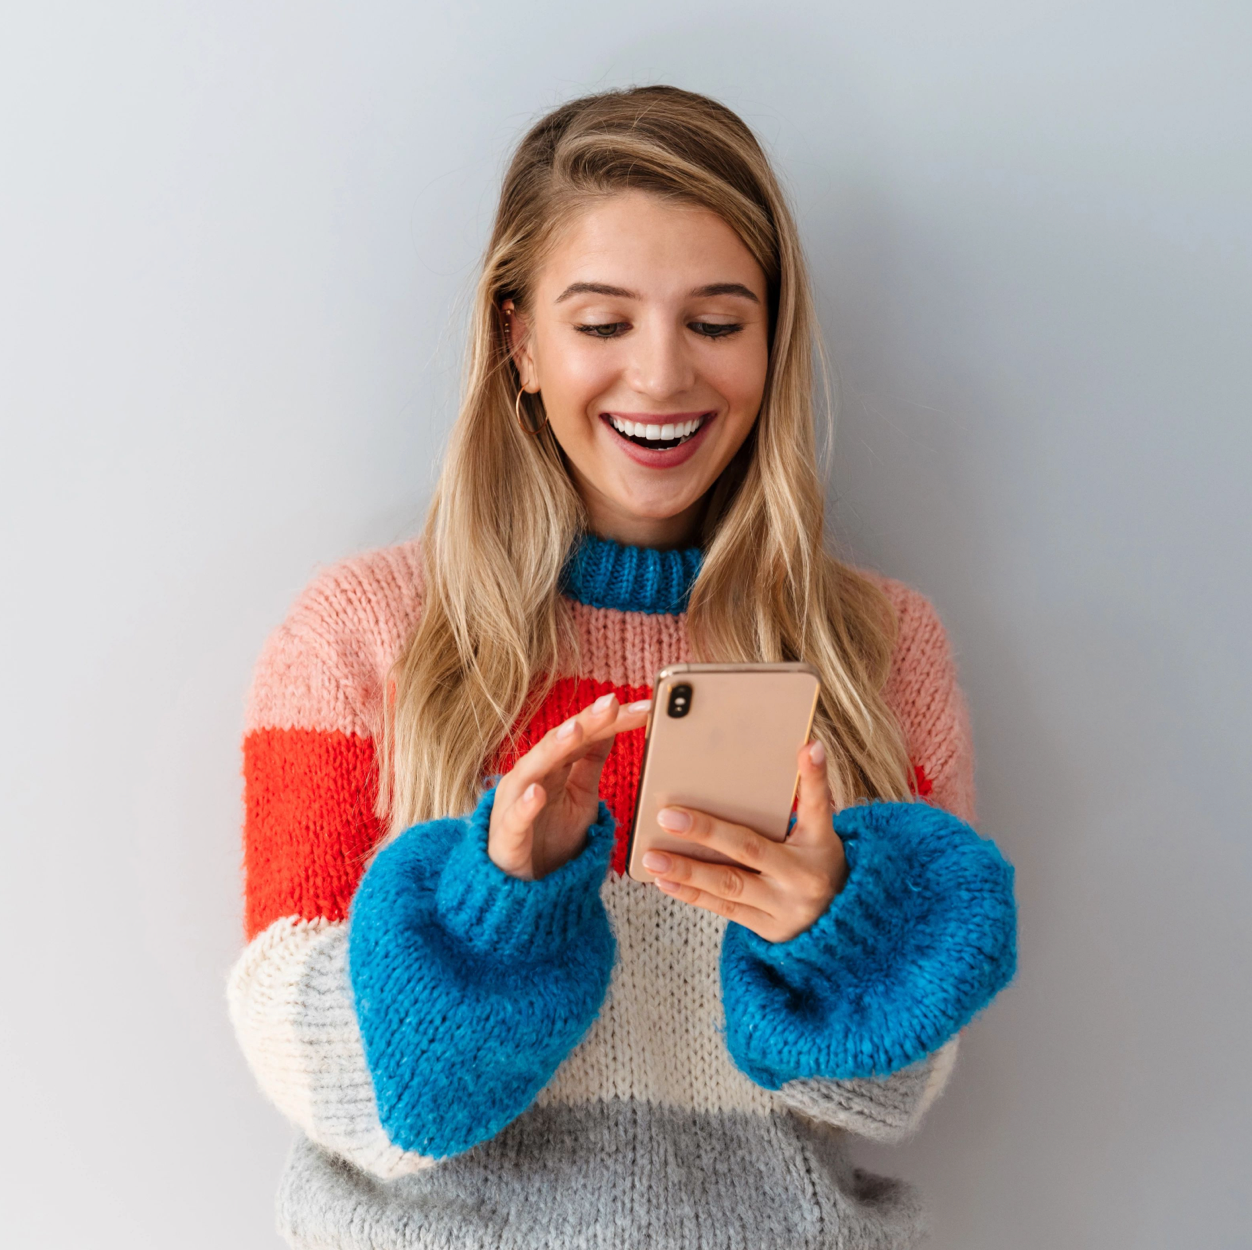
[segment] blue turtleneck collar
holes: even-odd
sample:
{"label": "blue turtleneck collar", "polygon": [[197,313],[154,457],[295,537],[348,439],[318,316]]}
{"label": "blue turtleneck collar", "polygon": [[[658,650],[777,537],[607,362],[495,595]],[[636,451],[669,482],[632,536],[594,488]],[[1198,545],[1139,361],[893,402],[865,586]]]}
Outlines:
{"label": "blue turtleneck collar", "polygon": [[701,567],[702,551],[696,547],[677,550],[665,550],[625,545],[586,534],[576,545],[566,564],[561,583],[562,593],[578,602],[589,606],[654,614],[679,614],[686,610],[690,589]]}

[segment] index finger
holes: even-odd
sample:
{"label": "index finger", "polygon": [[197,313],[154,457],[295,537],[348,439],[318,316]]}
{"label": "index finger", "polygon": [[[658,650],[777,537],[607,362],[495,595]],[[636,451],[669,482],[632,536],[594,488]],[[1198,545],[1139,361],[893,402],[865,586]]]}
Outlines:
{"label": "index finger", "polygon": [[641,728],[646,722],[651,705],[651,699],[644,699],[625,704],[618,703],[616,693],[611,691],[580,711],[576,718],[584,721],[585,740],[588,744],[615,737],[619,733]]}
{"label": "index finger", "polygon": [[671,804],[661,809],[657,816],[658,824],[668,832],[721,853],[747,869],[762,873],[779,864],[780,845],[747,827],[717,818],[707,813]]}
{"label": "index finger", "polygon": [[637,701],[624,707],[618,704],[615,693],[610,691],[547,733],[524,755],[518,759],[508,775],[512,783],[522,788],[551,774],[554,770],[571,765],[606,739],[611,739],[618,733],[641,727],[645,723],[650,701]]}

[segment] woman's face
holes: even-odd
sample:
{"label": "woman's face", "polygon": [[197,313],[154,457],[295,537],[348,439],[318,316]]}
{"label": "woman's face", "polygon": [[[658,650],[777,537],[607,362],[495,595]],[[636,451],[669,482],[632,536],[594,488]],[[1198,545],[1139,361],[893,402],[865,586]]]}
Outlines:
{"label": "woman's face", "polygon": [[596,533],[625,543],[665,546],[690,541],[698,529],[706,495],[750,432],[762,401],[768,361],[767,286],[763,271],[731,227],[707,209],[671,204],[644,192],[625,192],[583,211],[563,234],[537,276],[525,315],[512,311],[514,356],[525,389],[538,392]]}

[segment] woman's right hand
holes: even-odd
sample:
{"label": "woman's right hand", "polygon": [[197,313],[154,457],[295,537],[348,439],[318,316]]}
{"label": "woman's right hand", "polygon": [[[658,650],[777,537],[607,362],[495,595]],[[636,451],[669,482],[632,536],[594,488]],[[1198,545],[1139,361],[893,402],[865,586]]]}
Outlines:
{"label": "woman's right hand", "polygon": [[651,701],[645,700],[622,707],[613,693],[605,695],[544,736],[497,784],[488,835],[488,855],[500,870],[523,880],[536,880],[548,875],[580,852],[598,812],[600,775],[616,734],[644,726]]}

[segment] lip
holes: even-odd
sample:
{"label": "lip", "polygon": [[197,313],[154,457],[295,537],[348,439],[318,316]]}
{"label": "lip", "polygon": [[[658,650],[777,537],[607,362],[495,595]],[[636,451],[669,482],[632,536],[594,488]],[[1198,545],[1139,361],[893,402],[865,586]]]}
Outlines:
{"label": "lip", "polygon": [[[659,414],[616,411],[612,414],[603,411],[600,415],[601,421],[619,448],[633,461],[645,467],[663,469],[676,467],[684,463],[693,456],[719,415],[714,410],[698,410],[692,412]],[[611,423],[610,414],[633,421],[658,424],[679,423],[704,417],[701,428],[683,443],[673,449],[650,449],[640,446],[619,433]]]}

